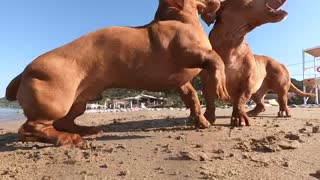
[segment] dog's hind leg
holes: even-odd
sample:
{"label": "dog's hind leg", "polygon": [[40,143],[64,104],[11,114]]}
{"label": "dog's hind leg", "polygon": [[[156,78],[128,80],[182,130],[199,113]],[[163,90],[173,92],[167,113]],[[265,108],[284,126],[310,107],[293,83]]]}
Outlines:
{"label": "dog's hind leg", "polygon": [[[181,89],[181,87],[176,91],[178,92],[181,99],[185,105],[187,109],[190,109],[191,105],[190,99],[187,97],[189,96],[187,96],[180,91],[179,89]],[[192,115],[190,111],[190,113],[190,118]]]}
{"label": "dog's hind leg", "polygon": [[55,129],[53,125],[52,125],[54,121],[50,120],[27,120],[27,122],[22,125],[19,130],[19,134],[21,138],[22,141],[34,141],[38,142],[51,143],[60,146],[72,146],[81,147],[84,143],[84,141],[80,135],[64,132],[59,131]]}
{"label": "dog's hind leg", "polygon": [[246,112],[245,111],[245,104],[249,99],[250,96],[246,96],[244,95],[237,98],[236,99],[234,103],[233,101],[233,110],[231,118],[231,126],[242,126],[247,125],[245,126],[250,126],[250,119]]}
{"label": "dog's hind leg", "polygon": [[267,86],[266,88],[264,85],[266,83],[263,83],[263,84],[258,91],[254,94],[253,94],[251,98],[256,104],[255,108],[247,112],[247,115],[251,117],[255,117],[259,115],[260,113],[265,111],[264,98],[268,91],[269,91]]}
{"label": "dog's hind leg", "polygon": [[287,91],[283,90],[284,91],[278,92],[278,94],[279,108],[278,117],[291,117],[287,104],[288,100],[288,96]]}
{"label": "dog's hind leg", "polygon": [[249,117],[257,117],[260,113],[265,111],[266,109],[265,110],[264,99],[264,95],[260,94],[253,94],[251,98],[256,104],[255,108],[247,112],[247,113]]}
{"label": "dog's hind leg", "polygon": [[[36,141],[55,144],[60,146],[63,145],[81,147],[84,143],[85,142],[79,134],[66,132],[57,130],[53,125],[56,120],[51,120],[55,118],[49,118],[50,117],[54,117],[50,115],[44,115],[43,113],[39,114],[35,113],[26,113],[27,118],[28,118],[27,122],[22,125],[19,130],[19,134],[21,138],[22,141]],[[62,116],[64,115],[60,114],[61,115],[56,114],[55,113],[55,117]],[[32,108],[39,109],[39,107],[35,107],[35,106]],[[56,106],[52,106],[53,109]]]}
{"label": "dog's hind leg", "polygon": [[210,124],[202,114],[201,111],[201,107],[198,96],[196,91],[190,83],[191,82],[189,82],[184,85],[178,88],[178,90],[177,90],[184,101],[186,103],[187,103],[190,109],[191,113],[190,115],[192,119],[194,119],[196,127],[204,128],[208,128],[210,125]]}
{"label": "dog's hind leg", "polygon": [[76,124],[74,122],[76,118],[84,113],[86,109],[86,102],[80,102],[82,103],[77,103],[73,104],[70,110],[66,116],[54,122],[53,126],[58,130],[70,133],[74,133],[79,134],[82,136],[91,135],[99,133],[99,129],[94,127],[81,126]]}
{"label": "dog's hind leg", "polygon": [[215,88],[211,86],[213,85],[209,80],[209,75],[206,70],[202,70],[200,74],[202,85],[202,90],[206,104],[206,110],[204,114],[205,118],[212,124],[214,124],[216,120],[215,113],[216,110],[214,92],[213,94],[210,90],[214,89]]}
{"label": "dog's hind leg", "polygon": [[247,125],[245,126],[250,126],[250,119],[246,112],[245,107],[246,103],[248,102],[252,95],[253,94],[252,89],[248,88],[249,87],[253,87],[254,79],[253,81],[252,77],[248,77],[247,81],[244,81],[241,86],[238,90],[236,95],[233,98],[233,103],[232,101],[233,106],[233,110],[231,118],[231,126],[242,126]]}
{"label": "dog's hind leg", "polygon": [[[19,89],[18,94],[18,98],[21,105],[28,120],[25,124],[23,124],[19,130],[19,133],[23,141],[37,141],[59,145],[81,146],[84,142],[83,138],[78,134],[65,132],[57,130],[53,125],[55,121],[67,115],[74,101],[76,92],[75,91],[74,84],[70,83],[63,83],[63,80],[58,86],[54,83],[52,83],[57,81],[47,81],[43,80],[33,77],[26,77],[22,82]],[[52,76],[50,80],[56,78]]]}

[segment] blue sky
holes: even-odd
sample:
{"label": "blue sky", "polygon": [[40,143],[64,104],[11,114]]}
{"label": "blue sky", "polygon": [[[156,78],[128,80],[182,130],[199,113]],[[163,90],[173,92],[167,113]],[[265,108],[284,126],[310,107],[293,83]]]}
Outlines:
{"label": "blue sky", "polygon": [[[9,82],[24,69],[27,64],[40,55],[48,51],[71,41],[86,33],[105,27],[112,26],[137,26],[146,24],[151,21],[157,8],[158,0],[140,0],[136,1],[128,0],[124,1],[98,0],[94,1],[82,0],[75,1],[55,0],[48,1],[40,0],[32,0],[28,1],[18,0],[5,0],[1,2],[0,11],[0,20],[1,24],[0,31],[0,97],[4,96],[6,87]],[[320,46],[320,16],[319,12],[320,0],[289,0],[284,7],[289,13],[287,20],[283,22],[275,24],[267,24],[256,29],[248,35],[248,41],[254,53],[259,54],[267,55],[275,58],[282,63],[286,65],[301,63],[301,50],[316,46]],[[288,67],[293,77],[298,79],[302,79],[302,65]],[[206,29],[209,33],[210,28],[206,26]]]}

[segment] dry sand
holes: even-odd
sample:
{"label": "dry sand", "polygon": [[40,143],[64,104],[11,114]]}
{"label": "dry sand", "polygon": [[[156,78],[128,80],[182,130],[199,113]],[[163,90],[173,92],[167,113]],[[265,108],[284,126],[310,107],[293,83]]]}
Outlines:
{"label": "dry sand", "polygon": [[187,125],[188,111],[173,111],[131,112],[95,114],[86,114],[79,118],[78,123],[86,125],[102,125],[103,133],[97,137],[88,138],[89,149],[71,149],[38,143],[22,143],[18,141],[17,130],[22,121],[0,123],[0,179],[87,179],[153,179],[175,179],[179,180],[184,179],[268,179],[272,180],[279,179],[287,180],[292,179],[320,179],[320,158],[320,134],[317,129],[320,124],[320,109],[304,109],[296,108],[291,110],[293,117],[281,119],[275,117],[278,108],[270,108],[259,117],[252,119],[252,127],[232,128],[228,126],[231,109],[217,109],[218,120],[216,125],[206,130],[196,130]]}

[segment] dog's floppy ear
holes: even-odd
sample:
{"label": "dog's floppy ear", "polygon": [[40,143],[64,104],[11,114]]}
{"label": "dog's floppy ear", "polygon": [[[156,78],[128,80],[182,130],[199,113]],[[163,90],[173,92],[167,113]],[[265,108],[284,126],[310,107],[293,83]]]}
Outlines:
{"label": "dog's floppy ear", "polygon": [[201,19],[209,26],[214,23],[214,22],[216,18],[216,12],[210,12],[212,13],[207,13],[201,14]]}
{"label": "dog's floppy ear", "polygon": [[221,3],[225,1],[226,0],[209,0],[207,7],[201,15],[202,20],[209,26],[214,23],[217,14],[216,13],[220,8],[221,7]]}
{"label": "dog's floppy ear", "polygon": [[164,0],[171,6],[177,8],[181,10],[183,9],[184,5],[184,0]]}

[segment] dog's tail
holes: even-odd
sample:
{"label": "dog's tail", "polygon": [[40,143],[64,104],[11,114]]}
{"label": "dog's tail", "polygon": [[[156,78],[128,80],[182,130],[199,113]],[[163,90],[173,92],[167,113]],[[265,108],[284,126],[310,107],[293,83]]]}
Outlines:
{"label": "dog's tail", "polygon": [[290,91],[295,93],[300,96],[309,97],[315,97],[316,95],[312,93],[306,93],[302,91],[295,86],[294,85],[291,81],[290,87],[289,91],[290,89]]}
{"label": "dog's tail", "polygon": [[17,100],[17,94],[20,84],[22,76],[22,73],[20,74],[12,80],[6,89],[6,94],[5,96],[8,101],[13,101]]}

